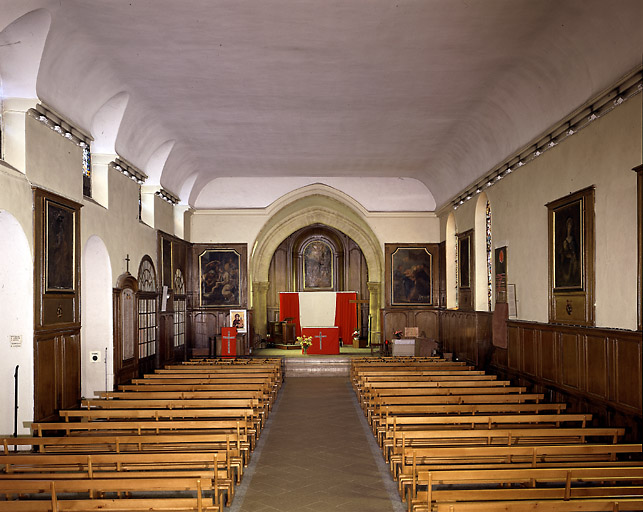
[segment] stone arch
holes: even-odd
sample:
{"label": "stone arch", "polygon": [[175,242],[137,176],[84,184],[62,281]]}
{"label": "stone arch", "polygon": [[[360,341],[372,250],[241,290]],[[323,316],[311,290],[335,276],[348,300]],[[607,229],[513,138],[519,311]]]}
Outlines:
{"label": "stone arch", "polygon": [[[24,422],[33,421],[34,388],[33,313],[33,260],[28,240],[24,230],[16,218],[9,212],[0,210],[0,284],[0,323],[5,336],[0,363],[1,386],[6,391],[0,395],[0,411],[14,411],[14,375],[18,366],[19,399],[18,404],[18,434],[28,433],[29,429],[23,427]],[[13,432],[13,414],[5,414],[0,417],[0,430],[4,432]]]}
{"label": "stone arch", "polygon": [[[250,277],[252,284],[253,308],[255,312],[255,332],[265,336],[267,322],[266,315],[266,295],[269,283],[268,278],[270,262],[273,254],[283,240],[301,228],[314,224],[322,224],[337,229],[352,238],[361,248],[367,263],[369,279],[369,310],[372,320],[372,332],[380,333],[379,310],[382,298],[383,262],[382,247],[377,237],[356,207],[351,207],[338,191],[324,185],[314,185],[297,191],[275,204],[274,213],[257,235],[250,258]],[[294,199],[280,207],[287,199]]]}
{"label": "stone arch", "polygon": [[[81,337],[83,349],[81,353],[82,396],[93,397],[96,390],[113,389],[113,367],[112,358],[114,353],[113,340],[113,329],[112,270],[110,258],[106,247],[102,239],[96,235],[91,235],[83,247],[82,258],[81,312]],[[99,352],[99,361],[91,361],[90,352]]]}

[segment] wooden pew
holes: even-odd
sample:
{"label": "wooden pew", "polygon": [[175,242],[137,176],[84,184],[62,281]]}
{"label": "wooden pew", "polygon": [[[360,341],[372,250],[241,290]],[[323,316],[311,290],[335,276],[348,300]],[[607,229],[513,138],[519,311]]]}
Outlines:
{"label": "wooden pew", "polygon": [[641,444],[593,444],[579,443],[574,444],[539,445],[531,446],[459,446],[419,448],[405,447],[400,460],[391,465],[391,472],[398,482],[398,486],[401,496],[405,496],[404,488],[412,483],[419,471],[431,471],[460,469],[464,470],[529,467],[533,468],[541,466],[590,465],[604,464],[611,465],[617,462],[619,456],[630,456],[642,453]]}
{"label": "wooden pew", "polygon": [[201,452],[224,451],[231,457],[237,457],[242,465],[247,465],[249,457],[249,442],[246,435],[233,433],[219,434],[151,434],[133,435],[129,434],[117,435],[78,435],[54,437],[31,437],[25,436],[0,438],[5,454],[9,453],[10,447],[28,448],[39,453],[75,453],[110,452],[120,453],[129,452],[161,451],[166,452]]}
{"label": "wooden pew", "polygon": [[[0,511],[26,511],[33,512],[49,510],[60,511],[104,510],[135,511],[165,510],[206,512],[218,510],[222,510],[221,506],[215,505],[213,498],[204,496],[204,491],[212,491],[212,485],[199,479],[189,478],[137,478],[133,479],[123,478],[121,479],[18,480],[0,480],[0,494],[10,494],[32,495],[36,499],[25,499],[0,501]],[[145,498],[93,498],[93,496],[107,494],[123,493],[150,493]],[[163,492],[184,493],[188,491],[195,497],[173,498],[155,498],[153,493]],[[87,498],[68,498],[69,492],[73,495],[88,494]]]}
{"label": "wooden pew", "polygon": [[386,462],[398,456],[394,462],[401,462],[402,453],[405,447],[426,447],[456,445],[481,445],[486,446],[499,445],[512,446],[521,445],[585,443],[589,438],[598,442],[610,441],[617,444],[619,438],[624,435],[626,429],[609,427],[561,427],[549,428],[537,426],[526,426],[521,428],[463,429],[443,429],[400,431],[394,433],[389,443],[384,443],[384,454]]}
{"label": "wooden pew", "polygon": [[376,433],[378,443],[381,447],[385,439],[393,437],[394,432],[412,430],[421,430],[447,428],[459,428],[463,429],[513,427],[533,425],[557,427],[577,423],[579,427],[585,427],[592,418],[592,414],[574,414],[570,413],[546,414],[499,414],[473,415],[469,414],[445,415],[419,415],[415,416],[393,415],[385,416],[379,426]]}
{"label": "wooden pew", "polygon": [[[0,475],[0,480],[30,479],[49,480],[72,479],[142,478],[197,478],[205,482],[209,480],[216,491],[214,501],[217,506],[222,495],[226,496],[229,505],[234,497],[234,474],[231,459],[225,451],[211,453],[116,453],[104,454],[42,454],[34,453],[0,454],[0,465],[4,468]],[[237,483],[241,479],[237,473]]]}
{"label": "wooden pew", "polygon": [[[626,494],[641,494],[641,482],[643,482],[643,466],[609,467],[586,467],[580,466],[571,468],[538,468],[428,471],[420,471],[412,490],[416,493],[416,485],[426,486],[428,490],[417,492],[417,497],[408,500],[409,510],[431,510],[439,501],[458,502],[480,501],[481,495],[475,492],[481,489],[490,490],[519,485],[537,493],[543,488],[537,488],[537,484],[545,484],[547,488],[546,492],[554,491],[548,498],[553,499],[569,500],[579,497],[578,486],[600,485],[607,481],[613,485],[618,482],[621,486],[635,485],[626,489]],[[440,490],[441,486],[457,486],[457,493],[452,490],[446,493]],[[530,499],[529,491],[518,499]],[[543,499],[547,496],[543,492],[537,499]],[[509,499],[517,499],[515,496]]]}

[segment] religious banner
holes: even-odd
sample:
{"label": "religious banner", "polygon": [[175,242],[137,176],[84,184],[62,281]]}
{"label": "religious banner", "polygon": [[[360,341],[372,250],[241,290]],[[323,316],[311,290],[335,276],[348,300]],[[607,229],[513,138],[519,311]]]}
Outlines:
{"label": "religious banner", "polygon": [[507,247],[503,246],[495,249],[495,272],[496,294],[496,303],[507,303]]}
{"label": "religious banner", "polygon": [[234,327],[223,327],[221,330],[221,357],[227,358],[232,358],[236,357],[236,343],[237,329]]}

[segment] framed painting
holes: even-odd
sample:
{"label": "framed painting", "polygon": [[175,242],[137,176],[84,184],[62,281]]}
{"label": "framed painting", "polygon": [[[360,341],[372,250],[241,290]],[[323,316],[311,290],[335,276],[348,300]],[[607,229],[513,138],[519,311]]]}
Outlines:
{"label": "framed painting", "polygon": [[209,249],[202,252],[198,257],[200,286],[200,303],[202,307],[240,306],[240,255],[235,249]]}
{"label": "framed painting", "polygon": [[548,212],[549,258],[549,272],[550,322],[577,325],[594,325],[594,187],[589,187],[547,204]]}
{"label": "framed painting", "polygon": [[74,209],[45,198],[45,292],[74,292],[75,278],[75,253],[76,213]]}
{"label": "framed painting", "polygon": [[465,234],[458,238],[458,253],[459,275],[459,288],[471,288],[471,269],[470,265],[471,261],[471,235]]}
{"label": "framed painting", "polygon": [[390,256],[391,305],[431,305],[433,293],[433,255],[424,247],[397,247]]}
{"label": "framed painting", "polygon": [[458,309],[470,311],[474,309],[474,280],[474,261],[472,257],[473,251],[473,237],[474,231],[473,229],[457,234],[457,271]]}
{"label": "framed painting", "polygon": [[247,333],[247,313],[245,309],[241,310],[230,310],[230,327],[235,327],[238,333]]}
{"label": "framed painting", "polygon": [[553,209],[553,241],[553,257],[552,261],[554,286],[554,290],[583,290],[584,256],[583,252],[584,242],[583,218],[584,198],[580,197],[569,203]]}
{"label": "framed painting", "polygon": [[333,263],[334,257],[332,249],[328,244],[320,240],[313,240],[306,245],[303,250],[303,265],[304,287],[304,291],[325,290],[334,290],[334,280]]}

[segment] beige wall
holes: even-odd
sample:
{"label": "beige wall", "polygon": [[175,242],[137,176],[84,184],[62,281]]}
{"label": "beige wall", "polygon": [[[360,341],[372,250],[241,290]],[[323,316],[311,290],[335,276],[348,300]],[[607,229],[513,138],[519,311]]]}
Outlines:
{"label": "beige wall", "polygon": [[[277,208],[267,208],[259,210],[217,211],[196,211],[191,215],[190,234],[190,241],[196,243],[248,243],[250,258],[253,247],[258,234],[275,212]],[[439,242],[440,228],[439,220],[435,214],[414,212],[385,214],[377,213],[361,212],[362,217],[377,236],[383,253],[385,243],[403,242],[414,243]]]}
{"label": "beige wall", "polygon": [[[630,329],[636,329],[636,254],[636,175],[630,170],[641,163],[642,147],[641,98],[640,94],[599,119],[486,190],[492,209],[493,248],[508,245],[508,282],[516,284],[519,319],[548,322],[548,252],[547,203],[588,186],[595,185],[596,267],[596,326]],[[454,212],[458,233],[474,227],[475,200],[470,200]],[[450,209],[441,213],[441,234],[444,239],[448,212],[454,211]]]}

